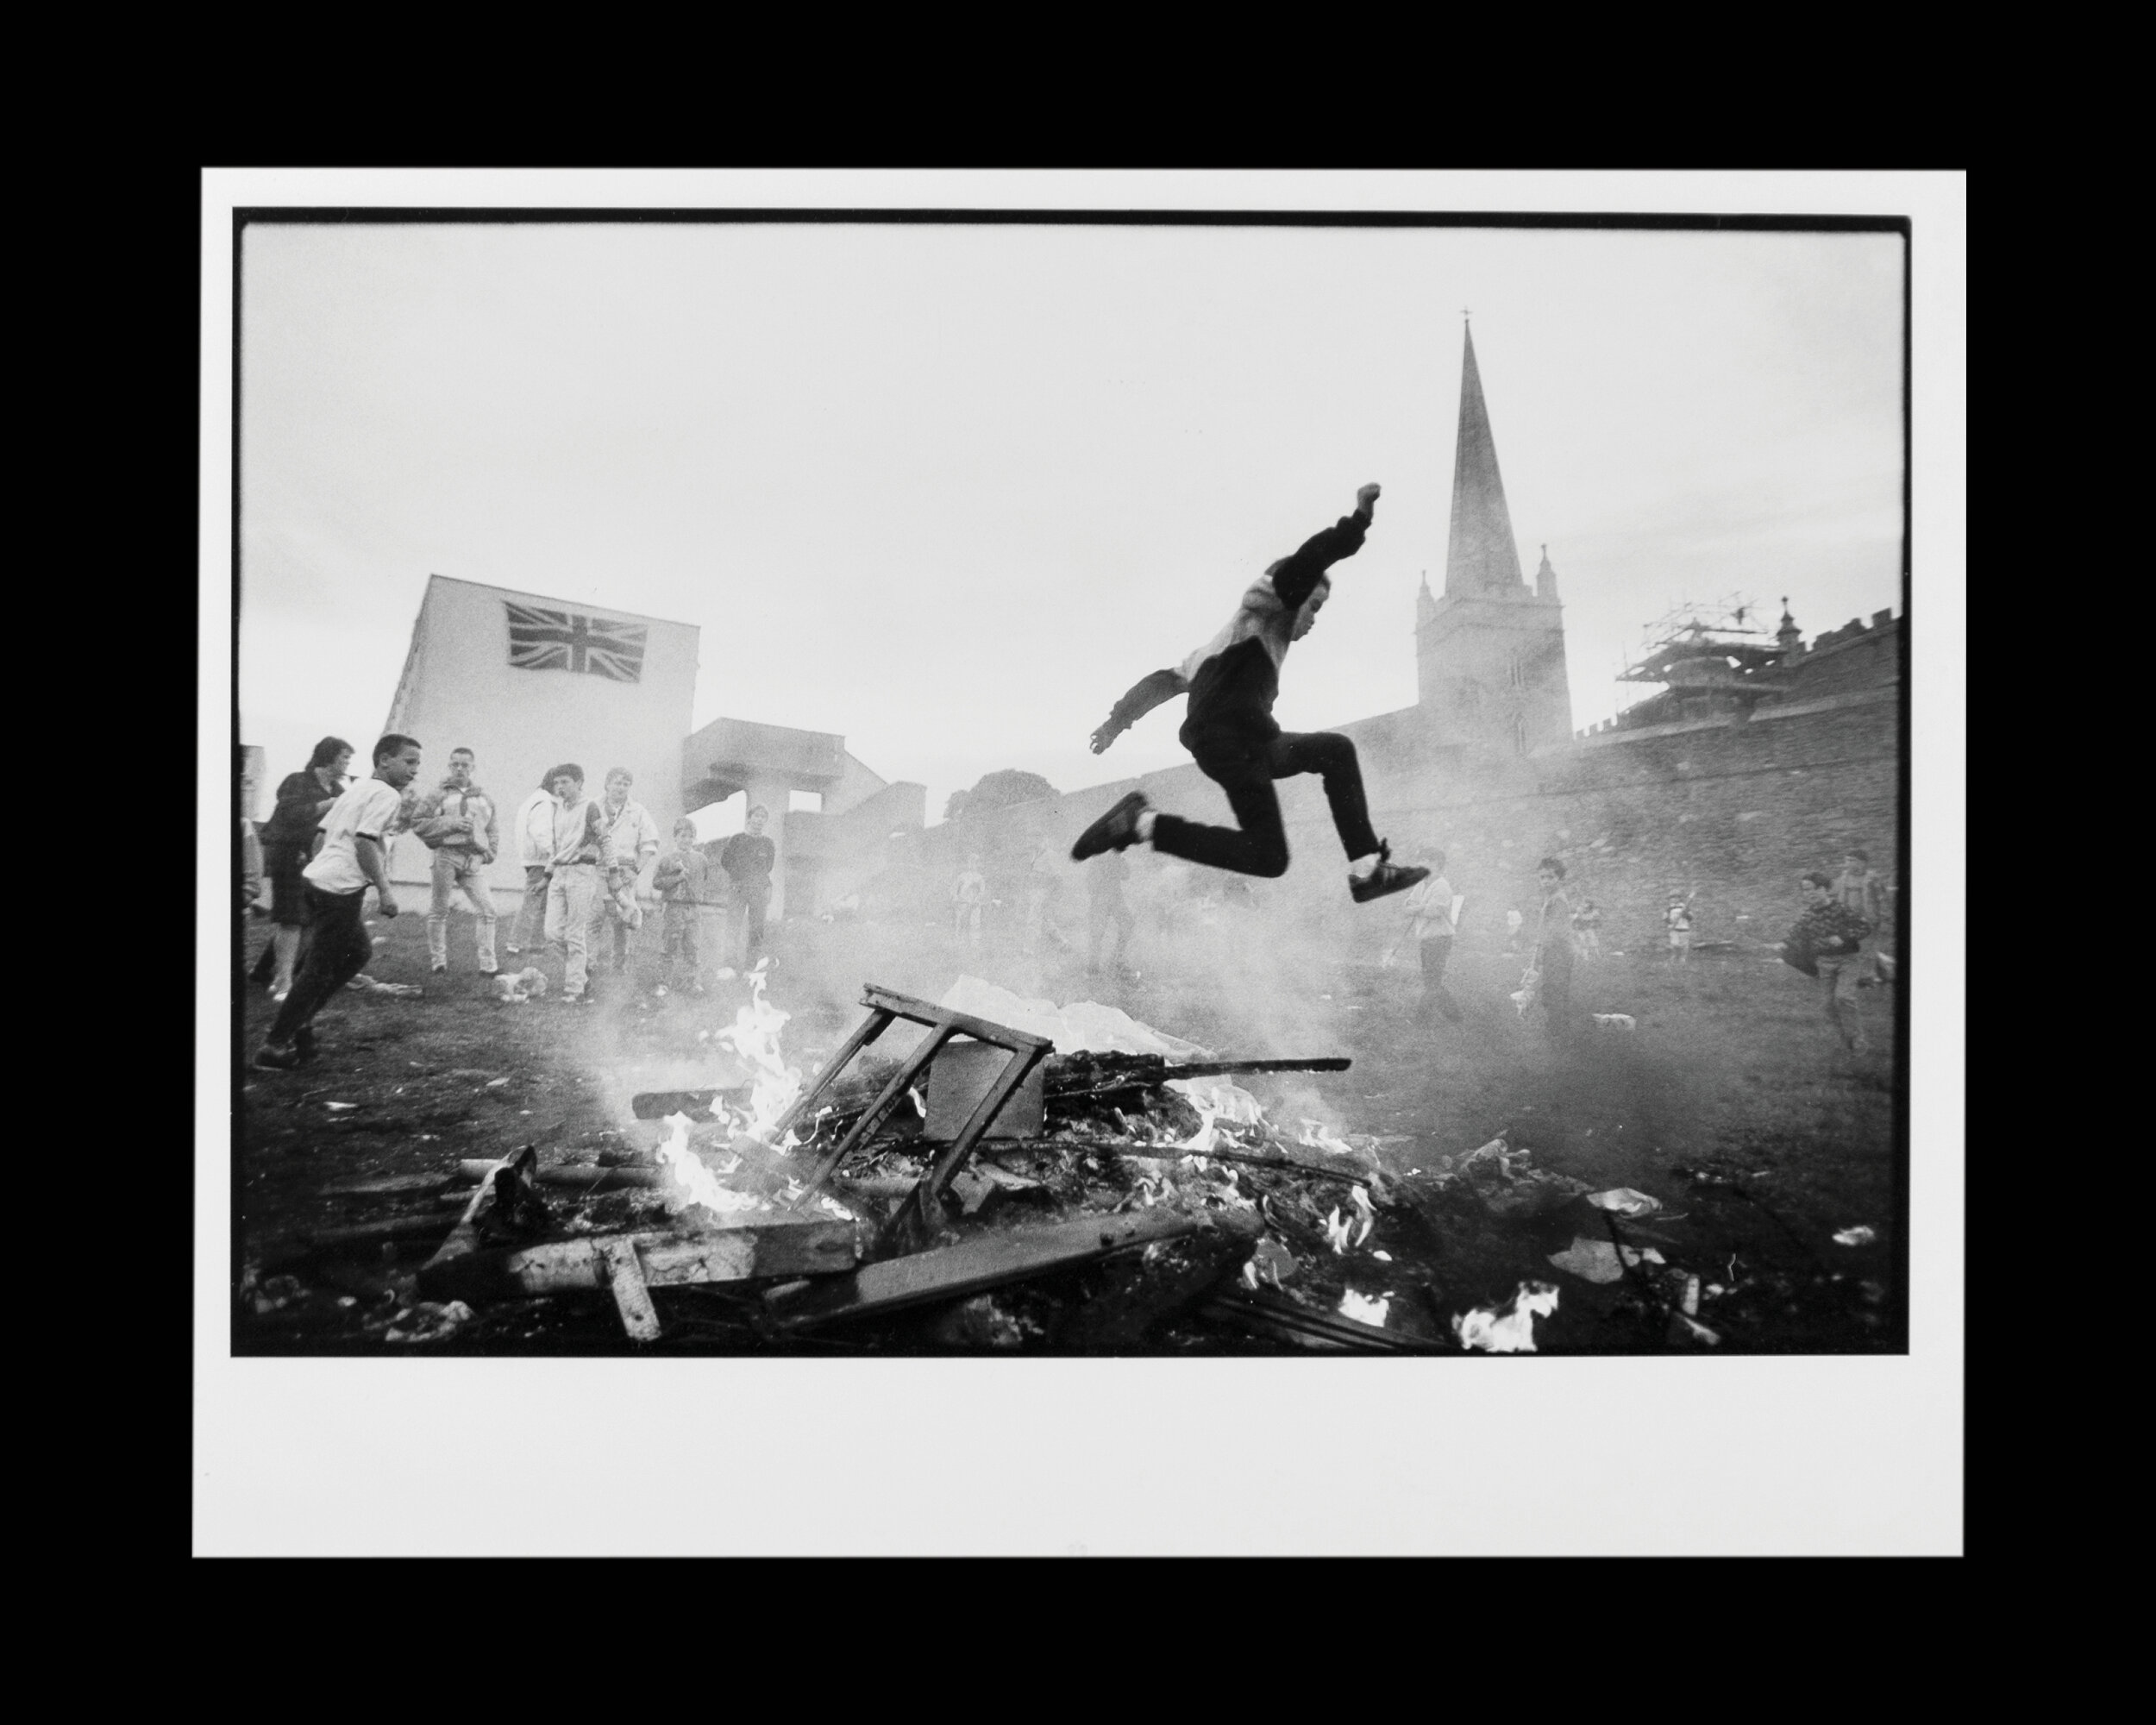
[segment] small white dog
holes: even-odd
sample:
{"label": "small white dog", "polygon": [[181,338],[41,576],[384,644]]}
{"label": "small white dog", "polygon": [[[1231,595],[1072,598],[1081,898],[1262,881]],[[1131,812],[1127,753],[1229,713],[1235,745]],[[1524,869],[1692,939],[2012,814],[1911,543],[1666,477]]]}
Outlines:
{"label": "small white dog", "polygon": [[536,967],[528,967],[519,972],[501,972],[494,977],[492,987],[498,1001],[507,1004],[521,1003],[542,995],[547,989],[547,979],[544,973]]}

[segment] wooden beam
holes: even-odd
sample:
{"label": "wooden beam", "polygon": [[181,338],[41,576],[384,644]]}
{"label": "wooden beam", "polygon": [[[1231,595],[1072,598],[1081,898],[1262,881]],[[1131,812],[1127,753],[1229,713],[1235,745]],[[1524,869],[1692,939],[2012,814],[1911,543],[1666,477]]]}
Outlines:
{"label": "wooden beam", "polygon": [[1163,1209],[1131,1214],[1095,1217],[1044,1227],[1002,1230],[950,1246],[864,1266],[849,1276],[772,1289],[766,1296],[767,1309],[782,1328],[803,1328],[845,1318],[883,1314],[931,1302],[962,1298],[984,1289],[1077,1266],[1132,1246],[1181,1237],[1205,1226],[1198,1217]]}
{"label": "wooden beam", "polygon": [[612,1275],[602,1248],[609,1242],[629,1241],[636,1246],[642,1282],[649,1288],[824,1276],[852,1269],[860,1260],[859,1232],[855,1224],[832,1221],[793,1221],[687,1233],[653,1232],[553,1242],[527,1247],[471,1253],[429,1264],[420,1273],[420,1290],[430,1299],[507,1299],[612,1286]]}
{"label": "wooden beam", "polygon": [[854,1030],[824,1064],[812,1083],[783,1114],[774,1126],[772,1137],[782,1139],[786,1132],[808,1113],[856,1054],[879,1038],[893,1020],[893,1013],[873,1008],[868,1018]]}
{"label": "wooden beam", "polygon": [[636,1245],[632,1238],[614,1237],[593,1242],[625,1331],[634,1341],[646,1342],[657,1339],[662,1332],[638,1261]]}

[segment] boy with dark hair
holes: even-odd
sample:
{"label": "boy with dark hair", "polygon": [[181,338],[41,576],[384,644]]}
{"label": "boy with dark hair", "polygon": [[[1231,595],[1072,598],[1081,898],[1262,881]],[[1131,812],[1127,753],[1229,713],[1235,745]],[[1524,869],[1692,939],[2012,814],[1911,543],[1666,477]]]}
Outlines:
{"label": "boy with dark hair", "polygon": [[690,993],[700,995],[705,992],[700,980],[699,940],[701,913],[709,864],[698,848],[695,822],[685,815],[675,822],[671,832],[674,849],[661,859],[654,874],[654,888],[662,904],[661,982],[655,991],[662,996],[683,973]]}
{"label": "boy with dark hair", "polygon": [[1412,887],[1427,871],[1396,866],[1370,826],[1357,754],[1350,738],[1334,733],[1284,734],[1271,715],[1288,647],[1307,634],[1331,592],[1330,566],[1360,549],[1381,488],[1371,483],[1358,489],[1356,511],[1272,565],[1246,590],[1234,615],[1216,636],[1174,668],[1152,672],[1122,696],[1090,742],[1100,754],[1139,717],[1179,693],[1188,697],[1186,719],[1177,735],[1203,773],[1223,787],[1238,824],[1236,830],[1206,825],[1154,811],[1142,791],[1128,794],[1082,833],[1071,849],[1074,861],[1148,842],[1160,853],[1232,872],[1271,878],[1287,872],[1288,851],[1275,780],[1311,772],[1321,775],[1337,830],[1350,860],[1351,895],[1359,903]]}
{"label": "boy with dark hair", "polygon": [[759,804],[748,808],[743,831],[730,837],[719,850],[718,863],[731,885],[734,908],[730,913],[728,962],[744,973],[754,967],[764,947],[767,909],[773,894],[773,870],[775,864],[775,843],[763,835],[769,818],[768,807]]}
{"label": "boy with dark hair", "polygon": [[1852,847],[1845,852],[1843,873],[1833,881],[1833,894],[1843,906],[1871,925],[1875,935],[1872,947],[1863,953],[1857,965],[1858,987],[1874,986],[1882,969],[1891,966],[1878,949],[1888,913],[1888,891],[1883,878],[1870,870],[1868,855],[1864,850]]}
{"label": "boy with dark hair", "polygon": [[1825,1013],[1851,1051],[1861,1053],[1868,1047],[1859,1014],[1857,985],[1859,979],[1862,941],[1871,932],[1871,925],[1836,898],[1833,881],[1822,872],[1804,875],[1800,884],[1806,908],[1789,932],[1783,946],[1783,960],[1823,982]]}
{"label": "boy with dark hair", "polygon": [[253,1063],[258,1067],[288,1070],[314,1058],[313,1019],[320,1007],[361,971],[373,947],[362,916],[366,890],[373,886],[384,916],[393,919],[399,911],[386,874],[386,838],[400,825],[404,793],[420,768],[422,745],[409,737],[392,732],[379,738],[373,750],[373,775],[342,793],[322,821],[322,849],[303,872],[309,918],[304,954],[298,975]]}
{"label": "boy with dark hair", "polygon": [[1581,1027],[1572,1000],[1574,955],[1570,927],[1570,906],[1562,885],[1567,870],[1560,859],[1545,856],[1537,868],[1543,898],[1532,961],[1526,984],[1529,995],[1540,1000],[1545,1011],[1547,1032],[1554,1044],[1568,1043]]}

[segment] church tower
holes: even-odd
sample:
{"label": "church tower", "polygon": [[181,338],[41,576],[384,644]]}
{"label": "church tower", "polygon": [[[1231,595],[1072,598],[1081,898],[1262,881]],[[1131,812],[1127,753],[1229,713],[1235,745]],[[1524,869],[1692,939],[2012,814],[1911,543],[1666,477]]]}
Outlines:
{"label": "church tower", "polygon": [[1572,731],[1560,600],[1546,546],[1532,590],[1523,577],[1470,330],[1464,346],[1449,547],[1443,594],[1433,599],[1426,582],[1417,601],[1418,701],[1439,740],[1523,755],[1543,744],[1569,741]]}

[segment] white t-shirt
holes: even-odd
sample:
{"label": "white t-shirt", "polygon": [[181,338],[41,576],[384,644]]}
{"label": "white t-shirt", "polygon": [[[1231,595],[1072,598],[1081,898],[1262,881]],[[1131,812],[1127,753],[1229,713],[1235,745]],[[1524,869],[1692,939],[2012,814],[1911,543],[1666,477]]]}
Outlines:
{"label": "white t-shirt", "polygon": [[371,777],[359,781],[341,795],[321,823],[324,838],[320,852],[303,872],[304,879],[322,891],[346,894],[364,890],[371,882],[359,864],[354,838],[362,834],[383,844],[401,812],[402,794],[385,781]]}

